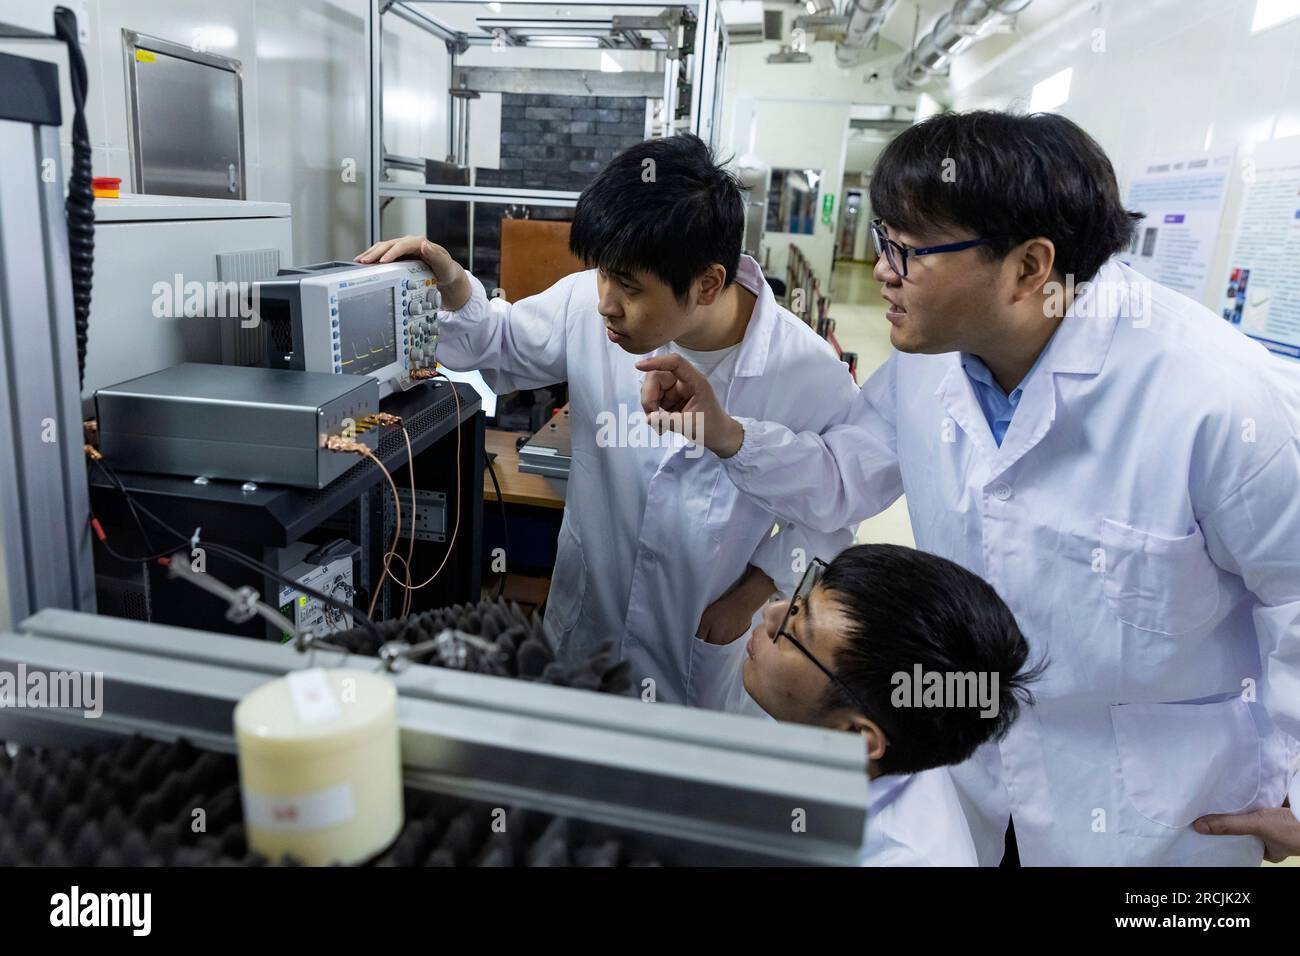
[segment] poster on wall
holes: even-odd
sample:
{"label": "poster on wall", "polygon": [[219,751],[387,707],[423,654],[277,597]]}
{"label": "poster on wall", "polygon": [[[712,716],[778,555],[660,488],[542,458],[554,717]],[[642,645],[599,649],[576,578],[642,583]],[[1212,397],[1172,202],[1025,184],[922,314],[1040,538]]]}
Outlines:
{"label": "poster on wall", "polygon": [[1261,143],[1245,166],[1244,192],[1227,273],[1223,281],[1222,316],[1276,353],[1300,360],[1300,136]]}
{"label": "poster on wall", "polygon": [[1234,150],[1211,154],[1200,154],[1147,163],[1129,184],[1126,207],[1144,214],[1145,218],[1137,226],[1131,246],[1118,256],[1125,263],[1158,283],[1178,291],[1199,302],[1204,301],[1210,277],[1211,263],[1219,233],[1228,182],[1233,170]]}

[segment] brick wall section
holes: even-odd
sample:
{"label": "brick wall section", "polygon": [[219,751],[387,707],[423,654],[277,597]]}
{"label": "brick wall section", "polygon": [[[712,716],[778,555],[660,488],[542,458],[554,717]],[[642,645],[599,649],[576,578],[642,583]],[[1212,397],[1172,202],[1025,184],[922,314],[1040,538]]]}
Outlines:
{"label": "brick wall section", "polygon": [[[569,96],[541,94],[502,94],[500,169],[476,169],[476,182],[481,185],[569,191],[581,191],[618,152],[644,139],[646,100],[642,97]],[[489,289],[494,286],[499,264],[501,206],[475,205],[475,272]],[[530,218],[554,220],[572,219],[572,209],[535,206],[530,207]]]}

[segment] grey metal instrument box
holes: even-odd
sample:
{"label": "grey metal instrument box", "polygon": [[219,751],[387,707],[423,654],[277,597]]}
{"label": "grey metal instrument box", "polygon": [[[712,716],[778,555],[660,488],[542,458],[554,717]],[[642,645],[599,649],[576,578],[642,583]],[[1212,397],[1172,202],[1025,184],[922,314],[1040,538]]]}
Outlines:
{"label": "grey metal instrument box", "polygon": [[565,407],[540,428],[519,450],[519,471],[527,473],[532,473],[559,479],[568,479],[572,462],[571,435],[569,409]]}
{"label": "grey metal instrument box", "polygon": [[95,393],[101,452],[116,469],[322,488],[358,462],[358,455],[330,451],[324,447],[326,437],[343,433],[350,425],[358,428],[354,439],[376,449],[378,428],[363,429],[362,420],[379,411],[378,383],[370,377],[247,367],[185,363],[101,389]]}

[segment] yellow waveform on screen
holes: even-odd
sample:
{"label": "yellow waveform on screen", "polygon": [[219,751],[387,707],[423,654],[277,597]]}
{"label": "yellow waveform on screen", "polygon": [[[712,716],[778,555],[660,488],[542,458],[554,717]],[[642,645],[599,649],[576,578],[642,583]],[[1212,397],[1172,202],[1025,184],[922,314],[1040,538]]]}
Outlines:
{"label": "yellow waveform on screen", "polygon": [[[367,335],[367,346],[371,355],[378,354],[382,354],[388,351],[391,346],[391,343],[382,343],[380,348],[375,348],[371,347],[370,335]],[[358,354],[358,358],[363,357]]]}

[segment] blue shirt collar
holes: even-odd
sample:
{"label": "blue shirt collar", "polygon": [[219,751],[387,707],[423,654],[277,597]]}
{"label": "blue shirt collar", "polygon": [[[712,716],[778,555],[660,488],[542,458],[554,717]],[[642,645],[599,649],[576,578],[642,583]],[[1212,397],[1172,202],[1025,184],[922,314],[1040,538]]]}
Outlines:
{"label": "blue shirt collar", "polygon": [[960,353],[961,365],[966,374],[972,381],[996,390],[1013,404],[1018,403],[1024,387],[1042,362],[1050,348],[1054,335],[1040,353],[1033,365],[1018,385],[1009,393],[1004,392],[985,363],[976,355],[969,353]]}

